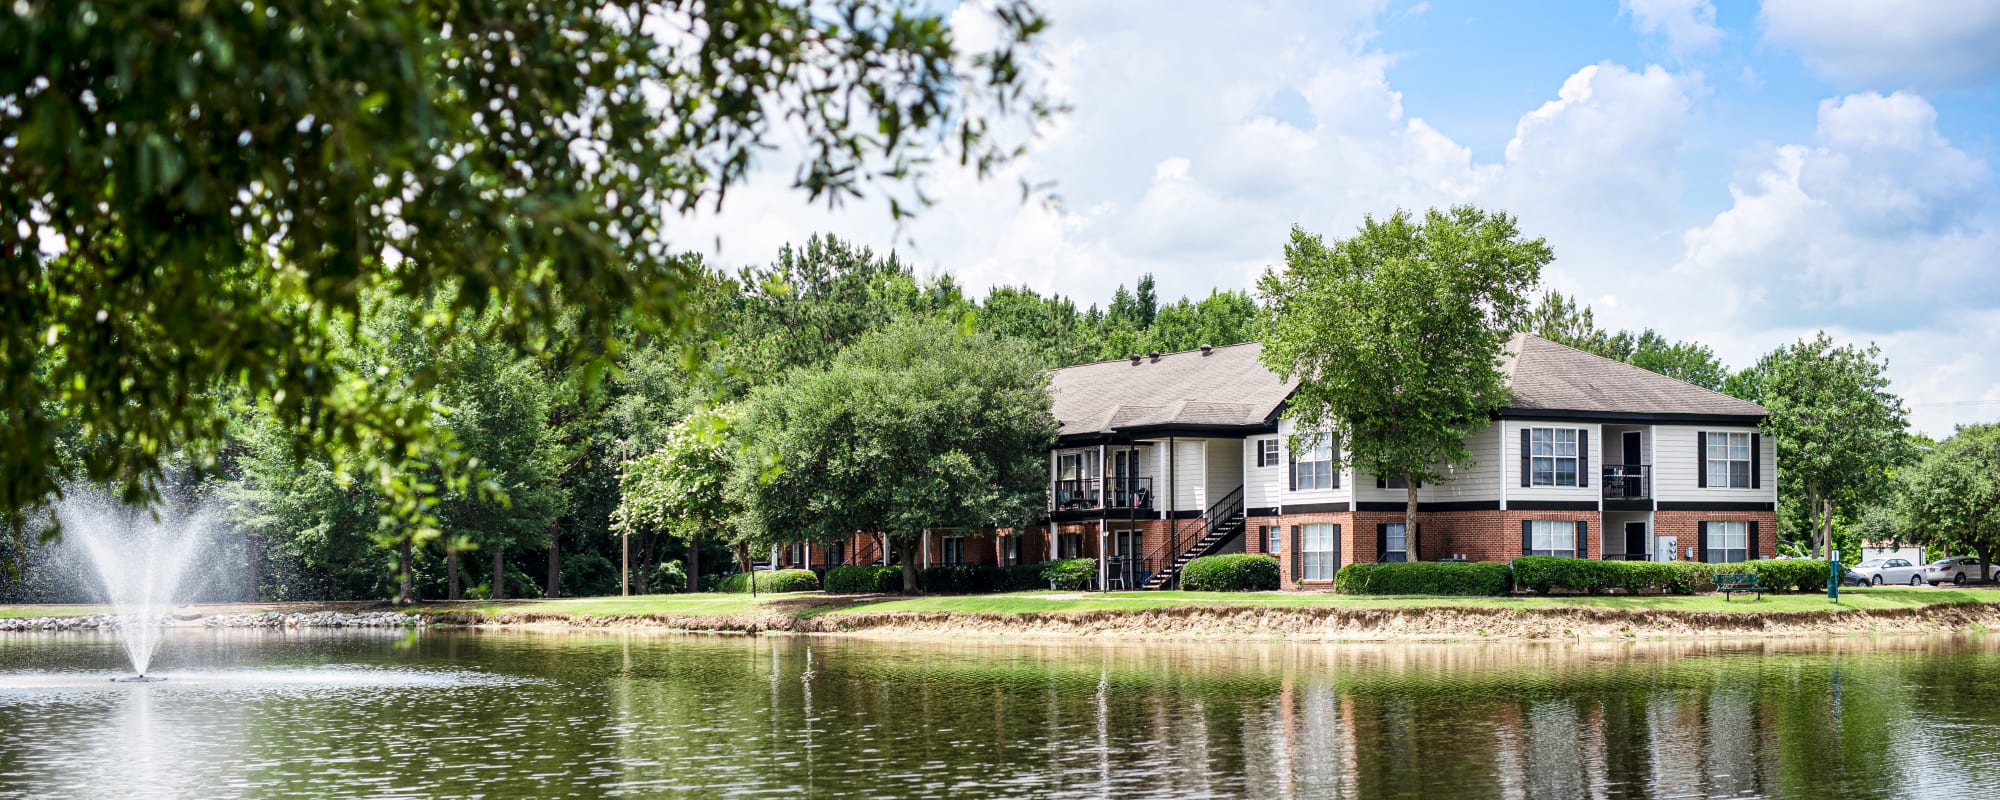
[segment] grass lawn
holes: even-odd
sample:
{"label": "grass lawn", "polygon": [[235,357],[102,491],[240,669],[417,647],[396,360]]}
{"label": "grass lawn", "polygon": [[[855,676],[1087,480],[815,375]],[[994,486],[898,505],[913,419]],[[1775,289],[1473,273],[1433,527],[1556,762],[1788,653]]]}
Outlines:
{"label": "grass lawn", "polygon": [[32,618],[86,616],[110,612],[110,608],[98,606],[25,605],[21,606],[0,606],[0,618]]}
{"label": "grass lawn", "polygon": [[489,614],[557,614],[581,617],[602,617],[648,615],[703,616],[799,611],[828,604],[845,604],[852,600],[815,592],[761,594],[754,598],[747,594],[672,594],[496,602],[475,602],[426,604],[413,610],[417,613],[475,612]]}

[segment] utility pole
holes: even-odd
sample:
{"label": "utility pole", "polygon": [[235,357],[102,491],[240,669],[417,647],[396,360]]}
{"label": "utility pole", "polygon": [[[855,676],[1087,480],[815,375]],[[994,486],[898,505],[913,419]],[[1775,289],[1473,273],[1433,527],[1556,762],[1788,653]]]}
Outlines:
{"label": "utility pole", "polygon": [[[629,579],[630,575],[629,558],[629,531],[621,529],[621,596],[629,596]],[[626,475],[626,460],[627,444],[626,440],[621,438],[618,442],[620,461],[620,487],[622,492]]]}

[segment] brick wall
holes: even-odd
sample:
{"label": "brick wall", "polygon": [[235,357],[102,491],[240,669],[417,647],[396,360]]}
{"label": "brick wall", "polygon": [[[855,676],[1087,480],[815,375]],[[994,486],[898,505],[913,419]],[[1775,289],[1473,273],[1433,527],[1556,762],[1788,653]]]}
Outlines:
{"label": "brick wall", "polygon": [[1757,544],[1758,557],[1768,558],[1775,556],[1777,529],[1774,512],[1675,511],[1659,511],[1654,514],[1653,533],[1660,536],[1673,536],[1677,538],[1676,545],[1679,559],[1687,560],[1687,548],[1695,547],[1699,523],[1706,521],[1742,521],[1758,523]]}

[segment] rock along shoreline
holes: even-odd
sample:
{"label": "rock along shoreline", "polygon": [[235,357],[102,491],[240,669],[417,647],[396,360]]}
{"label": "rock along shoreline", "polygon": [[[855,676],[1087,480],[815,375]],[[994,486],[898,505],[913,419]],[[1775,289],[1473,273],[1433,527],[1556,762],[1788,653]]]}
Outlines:
{"label": "rock along shoreline", "polygon": [[[705,615],[656,614],[587,616],[552,613],[343,611],[254,612],[161,618],[162,626],[219,629],[451,628],[597,631],[627,629],[690,633],[768,635],[826,635],[921,641],[949,639],[1281,640],[1311,642],[1624,640],[1643,639],[1752,639],[1821,636],[1956,633],[2000,629],[2000,604],[1968,601],[1910,608],[1803,612],[1706,612],[1558,607],[1528,609],[1451,606],[1382,609],[1197,605],[1146,610],[1008,613],[956,612],[866,612],[808,615],[775,612]],[[113,615],[0,618],[0,633],[48,633],[115,630],[122,622]]]}

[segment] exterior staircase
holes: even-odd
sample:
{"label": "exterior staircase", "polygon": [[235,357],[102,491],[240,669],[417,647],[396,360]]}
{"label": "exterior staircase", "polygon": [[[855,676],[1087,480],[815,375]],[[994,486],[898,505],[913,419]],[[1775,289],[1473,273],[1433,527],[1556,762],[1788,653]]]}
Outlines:
{"label": "exterior staircase", "polygon": [[1146,566],[1152,571],[1140,588],[1151,590],[1168,589],[1188,562],[1210,553],[1217,547],[1243,532],[1246,525],[1245,510],[1243,503],[1243,487],[1239,486],[1199,517],[1182,526],[1177,526],[1167,540],[1146,557]]}

